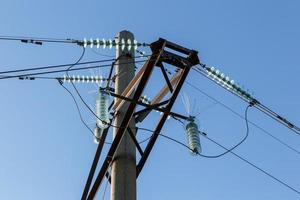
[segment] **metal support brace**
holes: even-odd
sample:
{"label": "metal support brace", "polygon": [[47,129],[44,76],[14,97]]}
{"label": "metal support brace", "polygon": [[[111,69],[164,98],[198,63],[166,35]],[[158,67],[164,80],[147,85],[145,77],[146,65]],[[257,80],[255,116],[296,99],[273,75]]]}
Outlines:
{"label": "metal support brace", "polygon": [[165,111],[161,117],[156,128],[155,127],[154,133],[146,147],[146,148],[144,151],[144,153],[139,162],[137,166],[137,177],[138,177],[153,147],[166,120],[175,101],[184,82],[187,76],[190,69],[190,66],[188,66],[183,69],[182,77],[181,75],[179,82],[176,87],[171,97],[169,102],[166,106],[166,110]]}
{"label": "metal support brace", "polygon": [[130,136],[139,152],[142,157],[143,155],[143,151],[138,142],[133,132],[130,127],[127,127],[127,130]]}
{"label": "metal support brace", "polygon": [[102,151],[103,147],[108,131],[109,128],[106,128],[103,132],[100,139],[96,152],[94,158],[86,183],[82,196],[81,200],[85,200],[89,191],[96,168]]}

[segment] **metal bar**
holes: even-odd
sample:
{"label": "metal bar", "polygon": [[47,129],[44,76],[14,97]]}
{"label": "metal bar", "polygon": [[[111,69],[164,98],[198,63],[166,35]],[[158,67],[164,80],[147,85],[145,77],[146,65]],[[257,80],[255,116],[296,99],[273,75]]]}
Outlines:
{"label": "metal bar", "polygon": [[166,46],[166,47],[171,49],[182,53],[188,55],[191,53],[193,53],[193,50],[188,49],[184,47],[178,45],[169,41],[167,41]]}
{"label": "metal bar", "polygon": [[164,105],[168,103],[169,100],[168,100],[155,104],[148,104],[150,105],[146,104],[148,105],[143,107],[147,107],[136,112],[135,113],[134,115],[137,116],[143,114],[145,112],[153,110],[151,109],[159,108],[159,107]]}
{"label": "metal bar", "polygon": [[[146,62],[143,66],[138,72],[128,85],[122,94],[122,96],[124,96],[129,97],[132,93],[134,88],[141,78],[141,77],[144,72],[146,68]],[[117,100],[113,106],[113,109],[116,110],[123,104],[122,101],[123,100],[119,100],[118,102]]]}
{"label": "metal bar", "polygon": [[[120,143],[125,131],[129,124],[131,118],[134,112],[136,105],[134,102],[130,102],[127,111],[119,128],[117,132],[110,148],[102,166],[100,170],[92,188],[88,196],[88,200],[92,200],[95,196],[102,181],[113,159],[115,153]],[[146,63],[146,68],[143,74],[135,92],[133,98],[133,100],[138,101],[149,79],[154,67],[157,63],[161,55],[162,50],[164,46],[164,43],[156,45],[158,46],[158,47],[153,53]]]}
{"label": "metal bar", "polygon": [[[147,115],[151,112],[151,109],[153,109],[161,112],[165,112],[165,109],[159,108],[160,107],[156,108],[151,108],[151,106],[147,108],[146,108],[135,113],[136,116],[137,114],[136,121],[137,122],[142,122],[146,116]],[[169,114],[171,116],[185,120],[189,119],[189,117],[183,115],[170,111]]]}
{"label": "metal bar", "polygon": [[[166,95],[169,91],[169,89],[167,85],[165,85],[153,99],[151,102],[151,104],[154,104],[160,102]],[[174,75],[171,79],[170,81],[172,85],[175,85],[177,83],[180,76],[182,72],[182,70],[179,71],[175,74]]]}
{"label": "metal bar", "polygon": [[[169,89],[168,85],[165,85],[153,99],[151,102],[151,105],[155,104],[159,102],[166,96],[169,91]],[[174,85],[177,83],[182,71],[183,70],[181,70],[177,72],[172,78],[170,82],[173,86]],[[139,116],[138,121],[140,121],[140,122],[144,120],[148,115],[151,111],[150,110],[148,111],[143,114]]]}
{"label": "metal bar", "polygon": [[108,109],[108,110],[112,110],[111,109],[114,103],[114,100],[113,100]]}
{"label": "metal bar", "polygon": [[171,93],[173,92],[173,89],[172,84],[171,84],[167,74],[164,67],[162,63],[160,63],[160,66],[159,66],[165,79]]}
{"label": "metal bar", "polygon": [[137,149],[138,149],[139,152],[141,156],[143,155],[143,151],[140,146],[137,140],[136,139],[136,138],[130,127],[127,127],[127,130],[131,138],[135,144]]}
{"label": "metal bar", "polygon": [[[161,105],[167,104],[165,103],[169,101],[169,100],[157,104],[151,105],[146,104],[139,101],[136,101],[130,98],[125,97],[111,92],[110,93],[111,96],[119,98],[126,101],[133,102],[135,104],[137,104],[146,107],[146,109],[139,111],[133,115],[140,114],[142,113],[140,112],[147,112],[153,110],[151,109],[156,110],[161,112],[165,112],[165,109],[161,108],[158,107]],[[177,113],[171,112],[169,112],[169,115],[171,115],[185,120],[189,118],[185,116]]]}
{"label": "metal bar", "polygon": [[86,183],[81,199],[82,200],[86,200],[91,184],[94,176],[95,171],[97,167],[98,162],[102,151],[103,147],[108,131],[109,128],[105,128],[107,129],[104,129],[98,145],[94,158]]}
{"label": "metal bar", "polygon": [[166,50],[165,50],[163,55],[162,56],[164,60],[164,62],[175,66],[179,68],[183,68],[182,69],[187,65],[188,60],[185,58],[179,55],[177,55],[174,53],[170,52]]}
{"label": "metal bar", "polygon": [[168,104],[167,104],[165,113],[162,115],[156,128],[153,135],[148,143],[144,152],[144,154],[141,158],[137,166],[137,177],[138,177],[154,145],[164,124],[171,109],[174,103],[187,76],[190,69],[190,64],[183,69],[183,71],[182,75],[172,95]]}
{"label": "metal bar", "polygon": [[109,86],[111,79],[113,70],[116,60],[120,59],[118,58],[114,61],[113,61],[111,66],[108,78],[106,88],[107,90],[109,87]]}

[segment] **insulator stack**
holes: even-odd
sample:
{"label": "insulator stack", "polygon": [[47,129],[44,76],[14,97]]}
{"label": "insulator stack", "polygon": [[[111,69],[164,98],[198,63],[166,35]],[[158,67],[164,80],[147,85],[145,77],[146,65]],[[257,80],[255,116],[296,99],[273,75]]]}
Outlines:
{"label": "insulator stack", "polygon": [[188,148],[189,146],[191,153],[194,155],[198,155],[196,154],[201,153],[201,147],[199,134],[200,132],[197,125],[194,121],[195,120],[191,119],[186,126],[186,130],[188,143]]}
{"label": "insulator stack", "polygon": [[122,37],[122,39],[118,39],[112,40],[113,39],[106,40],[104,39],[100,40],[99,38],[95,39],[91,38],[92,39],[86,39],[86,38],[82,41],[80,41],[77,43],[85,48],[86,48],[89,46],[91,48],[98,48],[102,47],[104,50],[107,46],[110,50],[113,47],[118,48],[116,49],[121,48],[123,51],[126,47],[129,52],[132,48],[136,51],[138,47],[145,46],[149,46],[145,43],[140,43],[135,40],[132,41],[129,39],[125,41]]}
{"label": "insulator stack", "polygon": [[97,83],[103,83],[101,82],[108,80],[106,79],[101,76],[76,76],[72,75],[74,76],[65,76],[62,78],[58,78],[64,82],[72,82],[85,83],[83,82],[90,83],[88,82],[94,83],[92,82]]}
{"label": "insulator stack", "polygon": [[107,92],[103,91],[99,91],[99,94],[96,100],[96,114],[98,118],[97,118],[96,122],[98,127],[102,129],[104,129],[108,127],[110,121],[109,118],[109,110],[108,112],[109,104],[109,95]]}
{"label": "insulator stack", "polygon": [[254,100],[254,98],[246,91],[242,88],[235,84],[234,80],[232,80],[227,76],[223,73],[222,73],[217,69],[216,69],[213,67],[208,67],[204,66],[204,68],[206,71],[208,76],[210,77],[223,87],[245,98],[250,102]]}

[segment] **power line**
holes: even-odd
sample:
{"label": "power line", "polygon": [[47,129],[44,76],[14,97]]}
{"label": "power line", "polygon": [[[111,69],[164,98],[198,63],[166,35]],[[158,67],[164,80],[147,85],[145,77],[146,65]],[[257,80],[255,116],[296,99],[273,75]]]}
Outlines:
{"label": "power line", "polygon": [[232,151],[237,147],[241,145],[247,138],[249,134],[249,130],[248,117],[248,109],[253,105],[248,105],[245,110],[245,115],[246,129],[246,133],[243,139],[231,148],[225,151],[225,152],[218,155],[212,155],[214,156],[208,155],[198,154],[201,155],[202,157],[211,158],[217,158],[222,156]]}
{"label": "power line", "polygon": [[[74,84],[75,83],[71,82],[72,85],[77,94],[82,102],[95,117],[99,120],[105,124],[108,123],[99,118],[94,111],[90,108],[81,95],[77,88]],[[85,53],[85,49],[86,48],[82,47],[82,52],[79,58],[74,64],[69,67],[68,68],[66,71],[67,76],[70,77],[68,72],[73,69],[71,68],[73,67],[77,64],[76,63],[80,62],[83,57],[84,57]],[[110,124],[110,126],[111,126],[115,127],[114,126]],[[119,126],[118,128],[120,128]]]}
{"label": "power line", "polygon": [[[283,117],[278,114],[259,102],[257,99],[253,98],[250,94],[229,81],[229,83],[225,78],[223,73],[223,77],[222,79],[222,74],[220,75],[219,71],[214,69],[213,67],[209,68],[204,64],[198,64],[203,68],[193,68],[194,71],[210,80],[235,95],[248,103],[252,103],[255,108],[256,108],[267,115],[288,128],[295,133],[299,135],[300,135],[300,128],[292,123],[290,121]],[[216,75],[213,74],[215,73]]]}
{"label": "power line", "polygon": [[[249,134],[249,130],[248,113],[248,109],[253,106],[252,105],[248,105],[245,110],[245,117],[244,117],[246,125],[246,133],[245,135],[240,142],[239,142],[235,145],[229,149],[229,150],[217,155],[206,155],[198,153],[200,155],[203,157],[210,158],[217,158],[222,156],[228,153],[236,148],[242,144],[247,138]],[[184,124],[184,122],[182,122],[182,120],[175,118],[174,119],[178,121],[182,124]],[[184,146],[188,147],[193,153],[195,151],[193,150],[192,150],[186,145]],[[207,134],[202,132],[202,134],[206,136]]]}
{"label": "power line", "polygon": [[[236,153],[235,153],[232,151],[230,151],[230,153],[238,158],[243,161],[260,171],[274,180],[290,189],[300,195],[300,191],[296,189],[288,184],[284,182],[278,178],[275,177],[275,176],[259,167],[246,159]],[[212,142],[226,150],[228,150],[227,148],[219,143],[208,137],[204,137],[206,138]]]}
{"label": "power line", "polygon": [[[15,75],[11,75],[5,76],[0,77],[0,80],[5,79],[16,78],[23,77],[27,77],[31,76],[40,75],[56,73],[66,72],[67,70],[68,69],[63,69],[61,70],[56,70],[43,72],[29,73]],[[89,66],[86,67],[74,68],[67,71],[76,71],[90,69],[98,68],[102,68],[111,66],[111,64],[105,64],[101,65]],[[147,60],[143,60],[139,61],[129,62],[119,63],[122,64],[140,63],[141,63],[146,61]]]}
{"label": "power line", "polygon": [[[237,116],[242,119],[245,119],[245,117],[240,114],[232,109],[228,106],[210,95],[194,85],[187,81],[186,82],[187,84],[205,96],[209,98],[215,102],[222,106]],[[272,138],[284,146],[298,154],[300,154],[300,152],[296,149],[292,147],[283,141],[266,130],[255,123],[249,120],[248,121],[248,122],[258,129],[262,131],[264,133]]]}
{"label": "power line", "polygon": [[43,45],[43,43],[58,43],[71,44],[75,44],[83,47],[86,48],[87,46],[99,48],[101,46],[105,49],[107,45],[110,48],[114,47],[118,48],[119,47],[123,49],[126,47],[129,49],[133,48],[137,49],[139,47],[145,47],[150,46],[149,44],[145,43],[140,43],[135,40],[133,41],[125,41],[122,39],[119,41],[114,39],[114,40],[108,39],[110,40],[106,40],[104,39],[100,40],[99,38],[93,39],[92,38],[88,40],[85,37],[83,40],[71,39],[66,39],[48,38],[30,37],[26,37],[6,36],[0,36],[0,40],[13,41],[19,41],[25,43],[40,45]]}
{"label": "power line", "polygon": [[[39,67],[28,68],[15,70],[3,71],[0,72],[0,74],[15,73],[30,71],[42,70],[49,69],[53,69],[58,68],[67,67],[74,64],[75,63],[71,63],[67,64],[53,65],[49,66]],[[114,61],[116,59],[108,59],[104,60],[96,60],[94,61],[80,62],[75,65],[96,64],[94,63],[110,62]]]}
{"label": "power line", "polygon": [[[225,150],[233,155],[242,161],[246,162],[248,164],[258,170],[264,174],[268,176],[282,185],[290,189],[300,195],[300,191],[291,186],[285,182],[281,180],[265,170],[259,167],[245,158],[232,151],[214,140],[206,136],[204,137],[209,140]],[[143,128],[139,127],[140,130],[143,130],[154,133],[167,139],[181,145],[190,150],[193,150],[188,147],[188,146],[181,142],[173,138],[168,136],[161,133],[155,133],[153,132],[155,131],[145,128]],[[203,156],[202,155],[198,153],[199,156]]]}
{"label": "power line", "polygon": [[77,43],[81,41],[80,40],[70,39],[66,39],[50,38],[32,37],[14,36],[0,36],[0,40],[15,41],[19,41],[25,43],[31,43],[35,44],[42,45],[43,42],[52,43],[58,43],[75,44],[79,44]]}
{"label": "power line", "polygon": [[[42,70],[49,69],[53,69],[58,68],[67,67],[74,64],[75,63],[69,63],[67,64],[53,65],[41,67],[34,67],[22,69],[12,70],[4,71],[0,71],[0,76],[1,74],[16,73],[30,71]],[[116,60],[117,59],[108,59],[104,60],[96,60],[94,61],[80,62],[75,65],[81,65],[92,64],[106,62],[112,62]],[[144,58],[144,56],[137,56],[134,58]],[[6,68],[8,68],[7,66]]]}

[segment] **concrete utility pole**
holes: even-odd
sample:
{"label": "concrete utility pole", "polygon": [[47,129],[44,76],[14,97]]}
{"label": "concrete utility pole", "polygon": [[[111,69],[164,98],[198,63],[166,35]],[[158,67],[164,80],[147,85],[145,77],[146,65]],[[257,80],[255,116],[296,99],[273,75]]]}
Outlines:
{"label": "concrete utility pole", "polygon": [[[135,145],[129,135],[126,131],[120,144],[117,151],[113,161],[111,175],[111,200],[136,200],[136,154]],[[116,55],[116,72],[115,93],[121,95],[126,87],[135,76],[134,51],[133,47],[128,51],[127,45],[122,51],[121,47],[117,48]],[[127,109],[129,103],[125,103],[120,109],[115,119],[114,124],[116,126],[120,126]],[[128,38],[133,44],[134,36],[131,32],[127,31],[122,31],[117,35],[120,43],[122,38],[127,43]],[[132,119],[129,126],[134,134],[135,132],[135,123]],[[113,132],[114,138],[118,129],[114,127]],[[127,64],[121,64],[123,63],[129,63]]]}

